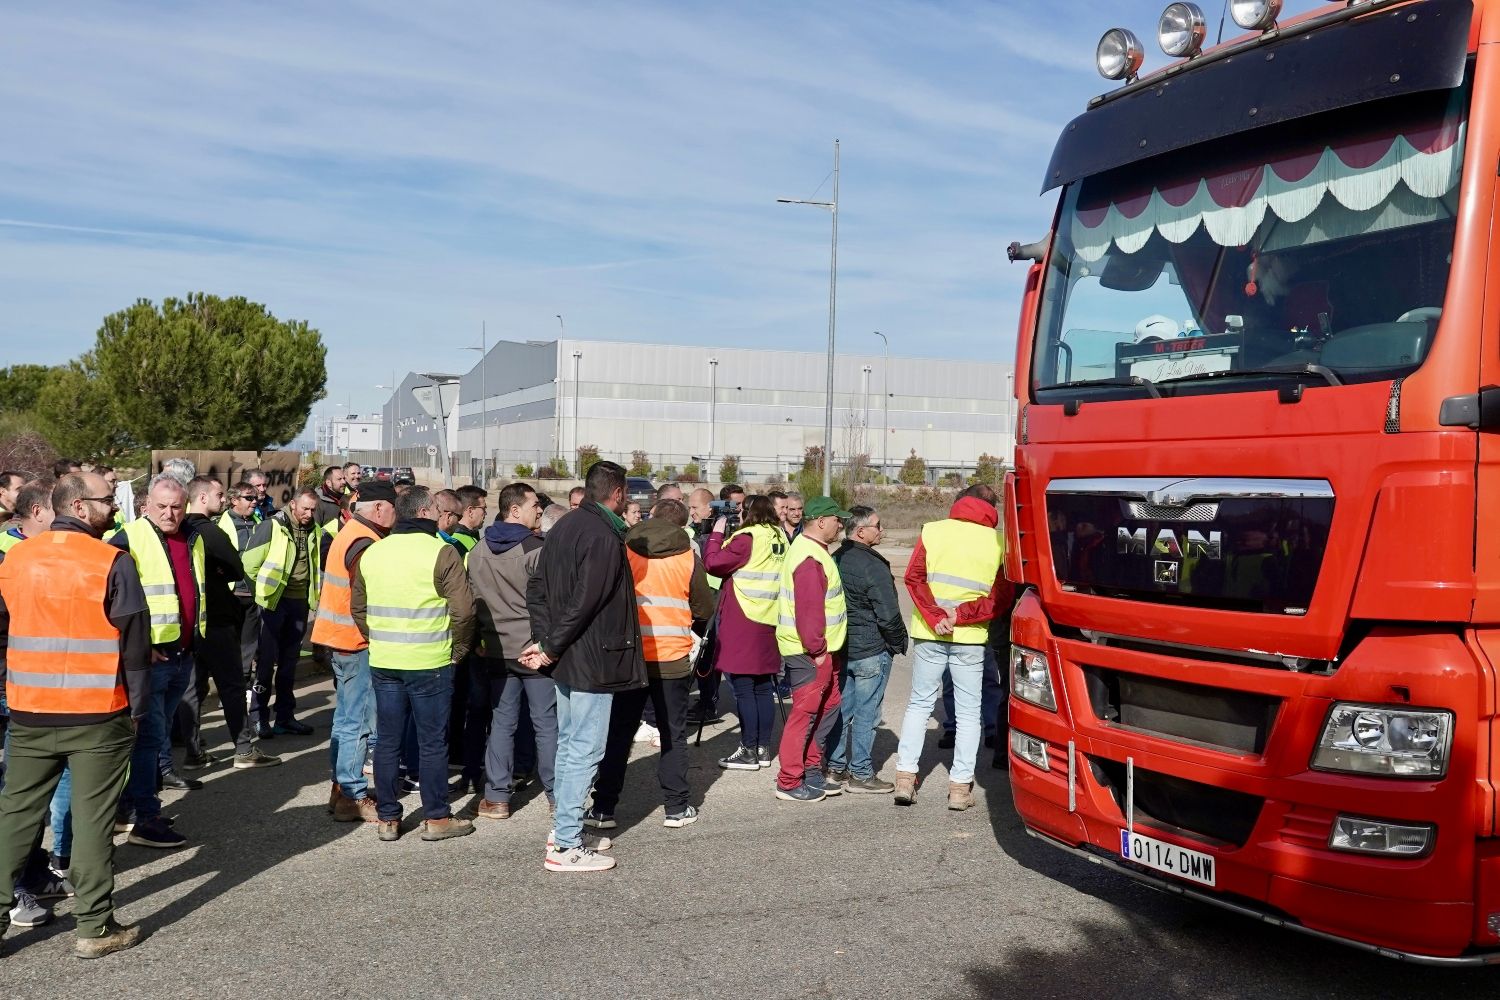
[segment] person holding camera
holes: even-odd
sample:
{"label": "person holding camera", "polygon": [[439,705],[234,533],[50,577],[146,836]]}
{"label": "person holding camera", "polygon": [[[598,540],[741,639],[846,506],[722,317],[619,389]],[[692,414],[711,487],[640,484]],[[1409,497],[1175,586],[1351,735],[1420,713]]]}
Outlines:
{"label": "person holding camera", "polygon": [[789,547],[770,498],[753,497],[745,507],[741,529],[730,532],[727,514],[716,521],[705,545],[704,564],[710,575],[731,583],[721,591],[718,631],[719,653],[716,668],[730,678],[740,719],[741,747],[718,763],[726,770],[755,770],[772,765],[771,742],[775,724],[774,683],[781,670],[781,658],[775,635],[781,564]]}

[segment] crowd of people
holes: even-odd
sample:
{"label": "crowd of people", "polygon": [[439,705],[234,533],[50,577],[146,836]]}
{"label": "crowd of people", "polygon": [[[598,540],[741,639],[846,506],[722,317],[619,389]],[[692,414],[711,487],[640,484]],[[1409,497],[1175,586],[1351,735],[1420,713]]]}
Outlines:
{"label": "crowd of people", "polygon": [[[593,872],[615,868],[612,831],[633,743],[655,745],[664,826],[680,829],[700,820],[688,779],[689,734],[720,721],[720,677],[728,677],[740,745],[717,762],[727,772],[776,772],[768,791],[787,803],[814,803],[848,791],[915,803],[927,723],[939,696],[947,703],[940,746],[954,749],[946,805],[969,809],[980,740],[994,746],[997,768],[1009,759],[1000,707],[1012,589],[1004,580],[994,492],[983,485],[964,491],[946,518],[925,525],[903,580],[915,610],[903,617],[877,509],[791,493],[661,486],[652,497],[627,499],[625,469],[599,461],[561,503],[518,481],[490,496],[476,485],[444,490],[363,478],[359,465],[333,466],[277,509],[256,469],[231,487],[175,458],[147,483],[141,518],[121,518],[113,470],[60,460],[48,482],[0,472],[0,664],[8,723],[0,804],[0,930],[50,921],[49,901],[73,894],[79,957],[94,958],[135,945],[141,932],[114,919],[113,840],[170,851],[190,841],[162,811],[161,790],[202,788],[194,773],[218,765],[257,771],[281,764],[266,743],[315,733],[297,714],[296,669],[307,644],[335,677],[328,808],[334,822],[369,823],[381,842],[415,831],[431,842],[473,834],[476,822],[510,819],[520,790],[534,781],[553,819],[541,860],[548,871]],[[875,772],[873,744],[893,660],[915,640],[913,683],[891,783]],[[220,758],[202,731],[203,702],[216,687],[232,752]],[[477,797],[456,813],[453,792]]]}

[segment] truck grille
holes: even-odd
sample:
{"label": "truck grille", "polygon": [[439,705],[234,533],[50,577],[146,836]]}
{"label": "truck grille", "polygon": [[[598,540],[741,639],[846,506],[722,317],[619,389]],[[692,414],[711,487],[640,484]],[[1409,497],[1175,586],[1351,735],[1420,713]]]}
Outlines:
{"label": "truck grille", "polygon": [[[1136,820],[1220,845],[1243,846],[1254,827],[1265,801],[1260,797],[1190,781],[1136,767],[1134,771],[1134,810]],[[1088,758],[1092,776],[1111,793],[1123,817],[1126,806],[1126,764],[1092,756]]]}
{"label": "truck grille", "polygon": [[1263,754],[1281,700],[1262,694],[1179,682],[1098,667],[1083,665],[1091,707],[1098,719],[1141,731],[1239,753]]}

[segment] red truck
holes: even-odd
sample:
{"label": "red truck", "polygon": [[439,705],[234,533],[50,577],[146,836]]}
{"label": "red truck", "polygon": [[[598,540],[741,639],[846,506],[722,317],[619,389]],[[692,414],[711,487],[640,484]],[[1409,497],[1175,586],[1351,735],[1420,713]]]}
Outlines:
{"label": "red truck", "polygon": [[1230,0],[1231,15],[1248,33],[1203,51],[1204,15],[1192,4],[1171,4],[1158,30],[1171,64],[1139,80],[1140,42],[1116,28],[1100,42],[1100,72],[1122,81],[1064,129],[1043,186],[1061,192],[1049,238],[1011,252],[1030,263],[1018,337],[1016,467],[1007,482],[1007,576],[1025,588],[1012,622],[1010,771],[1014,802],[1029,832],[1048,843],[1176,893],[1388,956],[1438,965],[1500,963],[1500,724],[1500,226],[1495,226],[1500,143],[1500,0],[1354,0],[1284,17],[1279,0]]}

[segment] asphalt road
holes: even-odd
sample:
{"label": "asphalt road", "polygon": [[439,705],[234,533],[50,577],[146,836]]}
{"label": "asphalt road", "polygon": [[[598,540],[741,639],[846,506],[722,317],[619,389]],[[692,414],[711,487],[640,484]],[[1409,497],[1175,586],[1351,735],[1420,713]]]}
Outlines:
{"label": "asphalt road", "polygon": [[[911,809],[894,808],[888,796],[843,796],[810,806],[779,802],[771,796],[772,773],[721,772],[714,762],[738,742],[732,719],[708,732],[690,775],[703,818],[682,831],[663,828],[650,751],[638,745],[619,813],[618,869],[597,875],[558,875],[541,866],[549,818],[542,800],[524,798],[511,821],[484,824],[469,838],[430,845],[411,833],[395,844],[380,844],[371,827],[333,823],[325,813],[332,685],[313,675],[300,690],[315,737],[277,737],[266,748],[289,756],[285,767],[260,771],[210,770],[206,788],[167,800],[192,846],[170,853],[121,844],[116,853],[120,917],[144,923],[151,937],[135,950],[90,963],[70,958],[73,925],[66,902],[51,926],[10,932],[0,964],[0,985],[13,997],[319,997],[804,997],[1065,998],[1246,997],[1309,998],[1494,995],[1500,973],[1416,969],[1308,939],[1161,894],[1027,838],[1010,806],[1006,776],[981,755],[977,807],[962,814],[944,809],[945,768],[932,735],[923,765],[931,787]],[[894,769],[895,734],[909,691],[909,660],[902,658],[894,672],[876,752],[888,779]],[[213,715],[208,732],[223,741],[223,723]]]}

